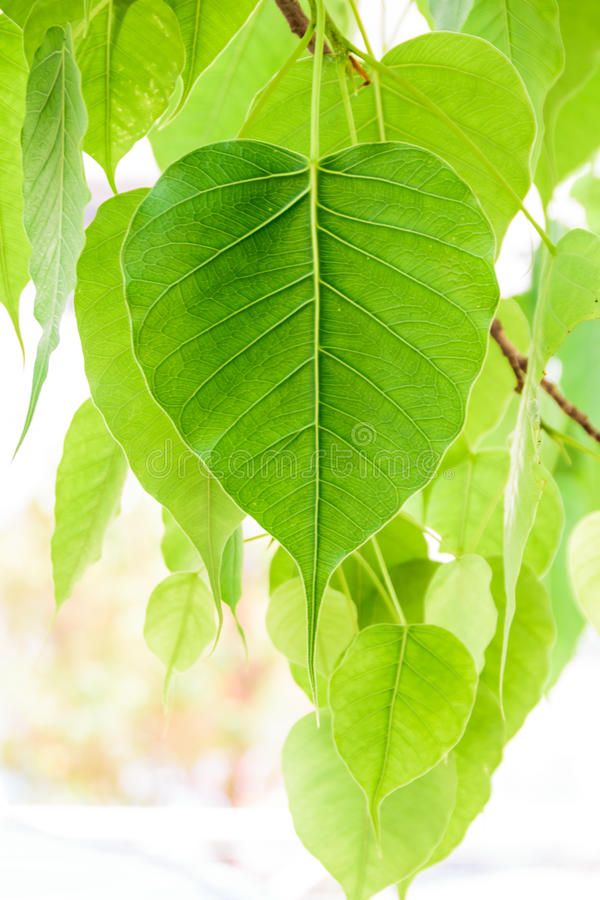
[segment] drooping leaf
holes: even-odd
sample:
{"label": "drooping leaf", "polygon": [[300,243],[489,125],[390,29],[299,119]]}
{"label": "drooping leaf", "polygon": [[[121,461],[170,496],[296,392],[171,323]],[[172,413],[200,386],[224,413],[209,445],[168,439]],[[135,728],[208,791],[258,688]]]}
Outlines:
{"label": "drooping leaf", "polygon": [[[521,78],[503,54],[488,43],[472,36],[448,33],[431,33],[405,42],[387,53],[381,62],[387,69],[380,73],[386,134],[388,139],[406,141],[434,152],[454,168],[476,195],[494,228],[499,243],[531,181],[529,159],[535,136],[535,120],[532,108]],[[310,59],[298,63],[278,82],[258,97],[242,132],[243,136],[269,141],[303,152],[308,152],[312,72]],[[337,66],[333,60],[324,60],[321,111],[322,150],[329,152],[348,145],[351,141],[341,96]],[[352,96],[353,113],[359,141],[379,141],[374,86],[357,87]]]}
{"label": "drooping leaf", "polygon": [[214,602],[209,590],[203,579],[194,573],[177,573],[167,577],[153,590],[148,603],[144,628],[144,635],[147,645],[166,667],[165,680],[165,693],[167,692],[173,673],[184,671],[192,666],[215,638],[217,631]]}
{"label": "drooping leaf", "polygon": [[594,512],[582,519],[574,530],[569,541],[568,556],[570,577],[579,603],[587,618],[596,629],[600,632],[600,512]]}
{"label": "drooping leaf", "polygon": [[117,163],[150,128],[155,121],[166,109],[184,61],[184,52],[175,15],[164,0],[137,0],[133,3],[109,0],[93,18],[78,48],[78,59],[81,67],[84,96],[89,116],[89,126],[83,148],[101,164],[112,186]]}
{"label": "drooping leaf", "polygon": [[226,46],[240,29],[256,5],[257,0],[167,0],[178,20],[185,50],[185,63],[182,74],[183,82],[183,92],[180,102],[180,107],[184,104],[198,77]]}
{"label": "drooping leaf", "polygon": [[[196,148],[213,142],[235,138],[240,131],[254,96],[280,68],[294,49],[297,41],[273,0],[259,0],[256,10],[227,47],[209,67],[202,72],[183,107],[175,118],[151,132],[150,138],[155,156],[162,169]],[[175,107],[179,102],[177,97],[173,102]]]}
{"label": "drooping leaf", "polygon": [[297,561],[307,590],[310,669],[320,600],[329,577],[344,557],[392,518],[407,497],[427,482],[444,450],[461,428],[469,388],[482,365],[487,329],[498,298],[491,262],[494,237],[467,187],[436,157],[407,145],[385,144],[356,147],[311,166],[304,157],[256,142],[240,141],[201,148],[168,169],[136,213],[124,248],[123,261],[135,352],[152,392],[188,444],[220,480],[231,497],[283,545]]}
{"label": "drooping leaf", "polygon": [[241,525],[235,529],[226,542],[223,554],[220,579],[222,601],[227,604],[235,615],[236,608],[242,595],[243,562],[244,554],[243,532]]}
{"label": "drooping leaf", "polygon": [[31,246],[30,273],[36,289],[34,314],[42,329],[35,361],[30,402],[22,435],[22,441],[30,425],[42,387],[47,375],[50,356],[58,344],[60,323],[67,299],[75,284],[77,260],[84,244],[84,210],[89,197],[83,169],[81,143],[86,127],[86,113],[82,98],[79,72],[74,59],[70,29],[50,28],[36,54],[28,79],[26,109],[22,140],[24,180],[24,224]]}
{"label": "drooping leaf", "polygon": [[21,30],[5,16],[0,16],[0,91],[2,98],[2,116],[0,122],[0,143],[2,163],[0,167],[0,302],[6,307],[20,341],[19,314],[19,297],[29,278],[28,270],[29,246],[23,225],[23,181],[20,134],[25,112],[27,69],[24,57]]}
{"label": "drooping leaf", "polygon": [[109,433],[100,413],[89,399],[77,411],[66,435],[62,458],[58,468],[56,482],[55,527],[52,539],[52,561],[56,603],[60,606],[70,596],[73,586],[88,566],[100,558],[105,531],[119,508],[121,494],[127,471],[127,464],[122,450]]}
{"label": "drooping leaf", "polygon": [[492,572],[488,564],[482,557],[475,555],[466,555],[437,569],[429,584],[424,602],[426,622],[446,629],[459,638],[472,655],[478,672],[483,669],[485,658],[485,650],[495,635],[497,623],[497,612],[490,588]]}
{"label": "drooping leaf", "polygon": [[[556,0],[470,0],[466,14],[456,13],[453,20],[448,14],[448,2],[436,3],[430,1],[431,13],[436,28],[444,30],[455,30],[481,37],[490,42],[508,57],[522,76],[532,101],[539,124],[543,125],[543,109],[547,93],[562,71],[564,60],[564,52],[560,33],[559,12]],[[461,3],[451,3],[452,7],[461,7]]]}
{"label": "drooping leaf", "polygon": [[[502,699],[507,741],[514,736],[543,695],[548,680],[552,647],[555,639],[555,628],[548,592],[527,566],[521,569],[517,584],[515,610],[507,646],[502,687]],[[489,560],[493,570],[492,593],[498,609],[499,625],[494,639],[488,648],[482,679],[495,696],[499,697],[500,674],[504,651],[504,631],[502,624],[506,608],[506,599],[502,561],[500,557]]]}
{"label": "drooping leaf", "polygon": [[121,247],[133,213],[145,195],[145,191],[134,191],[113,198],[103,204],[88,231],[86,247],[79,264],[75,306],[89,384],[94,401],[102,413],[113,436],[122,446],[134,473],[146,491],[170,511],[187,536],[191,539],[204,561],[215,597],[219,598],[221,562],[226,542],[244,516],[185,445],[167,417],[152,399],[132,352],[130,326],[123,292],[120,258]]}
{"label": "drooping leaf", "polygon": [[559,242],[554,255],[549,255],[541,275],[539,295],[536,304],[528,369],[511,449],[511,462],[504,503],[504,556],[506,603],[504,626],[505,653],[515,605],[515,592],[520,569],[524,559],[524,549],[534,524],[547,477],[539,459],[540,426],[537,401],[538,385],[547,362],[559,349],[567,334],[582,322],[600,317],[600,238],[578,228],[567,233]]}
{"label": "drooping leaf", "polygon": [[445,629],[432,625],[388,625],[372,626],[360,632],[350,646],[331,678],[329,696],[335,744],[343,760],[366,795],[372,822],[378,829],[380,805],[390,793],[418,778],[435,766],[460,740],[471,714],[477,686],[477,675],[472,657],[461,642]]}
{"label": "drooping leaf", "polygon": [[[271,596],[267,614],[267,628],[271,639],[276,648],[286,656],[289,661],[305,668],[307,667],[306,622],[306,606],[302,582],[296,578],[277,587]],[[316,666],[317,672],[327,676],[331,675],[341,655],[346,649],[358,631],[356,609],[350,600],[342,593],[329,587],[324,594],[317,635]]]}
{"label": "drooping leaf", "polygon": [[388,885],[394,884],[424,864],[444,834],[455,800],[455,774],[452,762],[443,762],[426,775],[392,794],[383,802],[381,812],[381,840],[378,848],[369,818],[364,796],[340,759],[333,744],[328,716],[323,713],[321,725],[317,727],[314,716],[307,716],[295,725],[287,739],[283,752],[283,771],[294,825],[300,839],[342,886],[348,900],[366,900]]}
{"label": "drooping leaf", "polygon": [[[476,553],[485,557],[502,554],[503,545],[503,501],[509,469],[509,453],[504,450],[481,450],[458,457],[457,463],[451,465],[436,478],[429,489],[426,518],[427,522],[442,538],[440,549],[458,556],[467,553]],[[554,558],[562,532],[564,517],[560,495],[550,474],[542,470],[545,486],[536,514],[534,528],[527,538],[524,559],[537,574],[544,575]]]}

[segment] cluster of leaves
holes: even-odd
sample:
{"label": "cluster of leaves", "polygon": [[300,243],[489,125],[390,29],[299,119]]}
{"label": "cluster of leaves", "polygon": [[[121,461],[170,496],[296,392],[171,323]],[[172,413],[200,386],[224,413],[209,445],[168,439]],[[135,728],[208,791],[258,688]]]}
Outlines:
{"label": "cluster of leaves", "polygon": [[[449,855],[489,797],[491,776],[510,740],[572,653],[583,624],[580,608],[600,626],[600,536],[597,452],[539,387],[550,358],[560,357],[567,395],[591,414],[600,410],[593,363],[600,315],[599,183],[588,172],[572,191],[588,210],[590,231],[575,229],[555,240],[522,204],[533,183],[547,206],[560,182],[592,158],[600,143],[600,8],[595,0],[419,0],[433,30],[375,57],[354,0],[301,5],[293,0],[4,0],[0,20],[0,82],[3,92],[0,240],[1,297],[18,331],[18,297],[30,277],[36,288],[35,316],[42,327],[24,435],[33,416],[72,289],[91,397],[72,419],[58,473],[52,555],[58,604],[67,599],[78,576],[98,556],[129,468],[164,511],[163,557],[171,573],[150,596],[144,635],[171,675],[189,667],[218,637],[224,602],[235,616],[242,589],[243,518],[250,514],[279,545],[270,570],[269,633],[318,711],[295,726],[284,748],[284,772],[297,833],[354,900],[396,883],[401,897],[417,872]],[[528,294],[500,301],[494,265],[507,228],[520,211],[542,239]],[[153,188],[116,194],[116,163],[146,134],[164,171]],[[81,152],[100,162],[115,193],[83,232],[87,191]],[[522,397],[514,394],[514,373],[488,333],[496,312],[519,351],[528,354]],[[356,25],[366,50],[350,42]]]}

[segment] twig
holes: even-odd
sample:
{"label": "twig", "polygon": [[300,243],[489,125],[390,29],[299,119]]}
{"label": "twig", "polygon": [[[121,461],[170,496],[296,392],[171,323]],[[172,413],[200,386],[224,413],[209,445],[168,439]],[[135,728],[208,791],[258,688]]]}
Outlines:
{"label": "twig", "polygon": [[[528,365],[528,358],[520,353],[505,334],[501,323],[498,319],[494,319],[491,328],[491,335],[498,344],[503,354],[509,362],[517,380],[515,391],[521,394],[524,384],[524,380]],[[540,382],[540,386],[554,401],[565,414],[574,421],[595,441],[600,443],[600,431],[590,421],[587,415],[568,400],[551,381],[544,377]]]}
{"label": "twig", "polygon": [[[300,38],[304,37],[310,23],[308,18],[299,4],[298,0],[275,0],[276,3],[286,20],[293,34]],[[308,46],[309,51],[314,53],[315,40],[313,37]],[[331,53],[330,47],[326,43],[324,49],[324,53]]]}

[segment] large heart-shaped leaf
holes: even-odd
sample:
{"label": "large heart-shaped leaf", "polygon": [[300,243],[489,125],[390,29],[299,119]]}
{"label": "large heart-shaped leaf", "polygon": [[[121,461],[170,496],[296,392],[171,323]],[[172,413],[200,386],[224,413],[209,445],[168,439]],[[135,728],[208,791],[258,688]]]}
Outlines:
{"label": "large heart-shaped leaf", "polygon": [[[432,151],[448,162],[473,190],[494,227],[499,242],[530,186],[530,155],[536,130],[534,114],[521,78],[503,54],[486,41],[467,35],[434,32],[406,41],[388,52],[377,70],[382,92],[382,120],[387,139],[407,141]],[[272,81],[258,98],[242,132],[244,136],[267,140],[308,153],[312,66],[310,60],[302,60],[277,81]],[[321,149],[330,152],[352,143],[340,89],[338,68],[334,60],[324,59],[321,96]],[[373,141],[381,139],[374,85],[357,87],[352,93],[352,110],[359,141]]]}
{"label": "large heart-shaped leaf", "polygon": [[466,185],[436,157],[408,145],[384,144],[357,147],[312,165],[302,156],[271,146],[241,140],[196,150],[165,173],[135,215],[123,252],[127,298],[132,318],[135,352],[152,392],[190,446],[221,481],[227,492],[289,551],[299,565],[308,598],[309,668],[313,668],[317,615],[323,591],[335,566],[397,512],[403,501],[429,480],[441,455],[462,427],[468,391],[482,364],[490,320],[498,299],[492,263],[494,241],[490,228]]}
{"label": "large heart-shaped leaf", "polygon": [[331,678],[329,695],[335,743],[340,754],[367,797],[371,820],[378,831],[380,804],[390,793],[418,778],[435,766],[459,741],[470,717],[477,687],[477,674],[473,659],[465,647],[453,634],[435,625],[402,625],[382,624],[365,628],[353,641]]}
{"label": "large heart-shaped leaf", "polygon": [[102,413],[112,434],[123,448],[133,471],[146,491],[168,509],[199,552],[206,567],[217,604],[221,588],[222,559],[227,541],[244,516],[183,442],[168,418],[151,397],[132,352],[130,326],[123,291],[120,264],[121,247],[132,216],[146,192],[139,190],[117,196],[104,203],[87,232],[87,243],[79,264],[75,306],[89,384],[94,401]]}

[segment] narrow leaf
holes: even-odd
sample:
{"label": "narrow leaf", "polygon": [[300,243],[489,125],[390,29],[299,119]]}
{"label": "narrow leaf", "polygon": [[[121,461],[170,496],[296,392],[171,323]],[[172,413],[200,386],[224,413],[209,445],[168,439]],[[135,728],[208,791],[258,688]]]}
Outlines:
{"label": "narrow leaf", "polygon": [[132,316],[134,349],[151,391],[187,443],[220,480],[228,494],[287,549],[299,565],[307,592],[310,670],[321,597],[330,576],[344,557],[396,514],[405,499],[429,480],[441,455],[462,427],[469,388],[482,365],[489,322],[498,298],[492,264],[494,237],[469,189],[436,157],[407,145],[385,144],[356,147],[311,166],[304,157],[261,143],[240,141],[201,148],[167,170],[135,215],[123,252],[127,299]]}
{"label": "narrow leaf", "polygon": [[94,401],[102,413],[114,437],[122,446],[134,473],[146,491],[169,510],[196,547],[206,566],[215,598],[219,601],[221,562],[226,541],[244,516],[183,442],[167,417],[152,399],[132,352],[130,326],[123,292],[120,259],[121,248],[131,217],[144,195],[145,191],[134,191],[111,199],[102,205],[88,230],[86,246],[79,265],[75,306],[88,379]]}
{"label": "narrow leaf", "polygon": [[36,289],[34,313],[43,330],[35,359],[31,397],[20,444],[27,433],[48,370],[50,355],[58,345],[60,323],[67,299],[75,284],[77,260],[84,244],[84,210],[89,197],[83,169],[81,143],[86,127],[86,113],[81,94],[80,76],[74,59],[70,29],[50,28],[37,53],[28,79],[26,113],[22,138],[24,178],[24,223],[31,245],[30,273]]}
{"label": "narrow leaf", "polygon": [[105,531],[119,508],[121,494],[127,471],[127,465],[123,452],[108,431],[101,415],[89,399],[76,412],[66,436],[62,458],[57,471],[55,511],[55,527],[52,539],[52,560],[56,603],[60,606],[71,594],[73,586],[88,566],[100,558]]}
{"label": "narrow leaf", "polygon": [[477,675],[472,657],[461,642],[448,631],[433,625],[374,625],[360,632],[349,648],[331,679],[329,698],[332,715],[334,740],[339,753],[367,797],[371,820],[378,831],[381,802],[392,792],[418,778],[435,766],[460,740],[471,714],[477,686]]}

